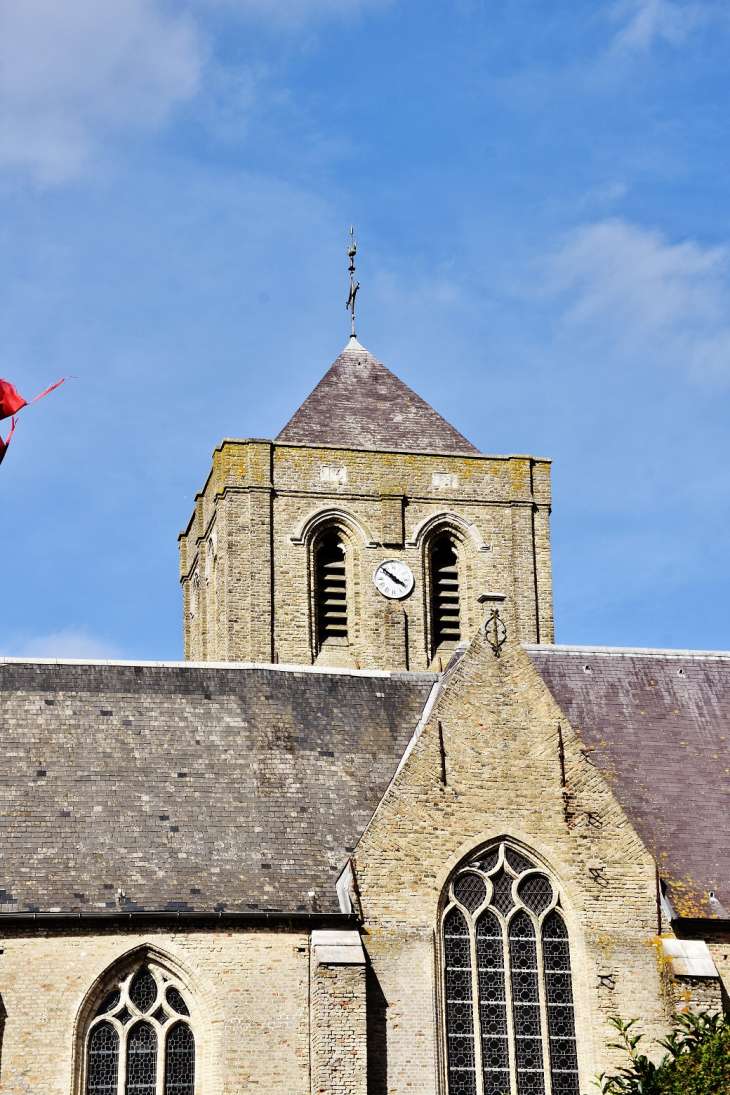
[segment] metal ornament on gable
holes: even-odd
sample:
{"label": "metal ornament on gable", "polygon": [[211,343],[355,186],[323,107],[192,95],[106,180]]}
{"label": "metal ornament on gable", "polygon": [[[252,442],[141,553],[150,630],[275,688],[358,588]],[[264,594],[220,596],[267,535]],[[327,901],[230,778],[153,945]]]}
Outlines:
{"label": "metal ornament on gable", "polygon": [[491,604],[491,610],[484,623],[484,629],[485,637],[495,656],[499,658],[507,637],[507,628],[500,609],[506,599],[505,595],[494,593],[480,595],[477,599],[480,604]]}

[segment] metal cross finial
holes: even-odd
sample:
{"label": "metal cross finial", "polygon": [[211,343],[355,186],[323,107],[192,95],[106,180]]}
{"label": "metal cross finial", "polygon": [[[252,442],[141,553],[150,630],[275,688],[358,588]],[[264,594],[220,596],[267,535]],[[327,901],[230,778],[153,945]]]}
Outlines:
{"label": "metal cross finial", "polygon": [[350,272],[350,291],[346,306],[351,312],[351,335],[355,338],[355,303],[356,295],[360,287],[359,280],[356,285],[354,280],[355,268],[354,261],[357,249],[357,242],[353,240],[354,230],[352,225],[350,231],[351,241],[346,253],[350,259],[349,274]]}

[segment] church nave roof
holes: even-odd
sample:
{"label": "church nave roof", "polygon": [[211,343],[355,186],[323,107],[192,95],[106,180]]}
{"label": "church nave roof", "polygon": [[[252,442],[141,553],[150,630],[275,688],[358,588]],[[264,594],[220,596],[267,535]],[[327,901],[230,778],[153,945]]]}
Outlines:
{"label": "church nave roof", "polygon": [[395,771],[436,680],[436,675],[265,666],[49,662],[0,658],[0,708],[2,712],[4,756],[0,779],[0,914],[38,911],[95,913],[127,911],[282,912],[340,912],[334,885]]}

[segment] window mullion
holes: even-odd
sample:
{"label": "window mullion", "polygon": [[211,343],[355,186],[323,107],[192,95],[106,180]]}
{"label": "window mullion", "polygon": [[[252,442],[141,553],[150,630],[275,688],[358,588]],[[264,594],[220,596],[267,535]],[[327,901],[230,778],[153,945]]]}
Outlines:
{"label": "window mullion", "polygon": [[470,936],[473,1012],[473,1025],[475,1037],[474,1052],[476,1079],[476,1087],[477,1095],[484,1095],[483,1061],[481,1035],[481,1003],[479,987],[478,954],[476,940],[476,925],[474,920],[471,916],[469,920]]}
{"label": "window mullion", "polygon": [[164,1095],[165,1071],[165,1037],[164,1039],[165,1030],[161,1027],[157,1032],[157,1063],[156,1086],[156,1095]]}
{"label": "window mullion", "polygon": [[545,977],[545,967],[544,963],[542,933],[541,926],[536,926],[536,944],[540,1008],[543,1051],[545,1095],[552,1095],[552,1076],[550,1050],[550,1044]]}
{"label": "window mullion", "polygon": [[118,1095],[125,1095],[127,1062],[127,1041],[128,1025],[124,1027],[121,1023],[122,1029],[120,1039],[120,1047],[118,1065],[118,1083],[117,1087]]}
{"label": "window mullion", "polygon": [[505,973],[505,991],[507,1024],[511,1091],[516,1095],[518,1090],[517,1083],[517,1075],[513,1005],[511,967],[511,956],[509,935],[505,921],[502,925],[503,941],[503,961]]}

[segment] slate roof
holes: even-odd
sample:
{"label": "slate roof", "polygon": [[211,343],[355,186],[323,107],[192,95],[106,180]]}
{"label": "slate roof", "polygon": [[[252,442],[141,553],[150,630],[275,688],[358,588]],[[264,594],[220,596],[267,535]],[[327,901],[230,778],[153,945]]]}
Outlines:
{"label": "slate roof", "polygon": [[431,407],[356,341],[353,339],[276,438],[276,442],[389,451],[407,451],[472,455],[480,452]]}
{"label": "slate roof", "polygon": [[527,653],[569,721],[580,736],[587,754],[607,777],[619,802],[657,862],[675,913],[687,917],[728,917],[730,898],[730,653],[545,646],[526,646]]}
{"label": "slate roof", "polygon": [[37,662],[4,658],[0,662],[0,724],[3,739],[0,772],[0,912],[142,910],[338,912],[335,881],[388,784],[415,729],[437,676],[429,674],[385,673],[227,665]]}

